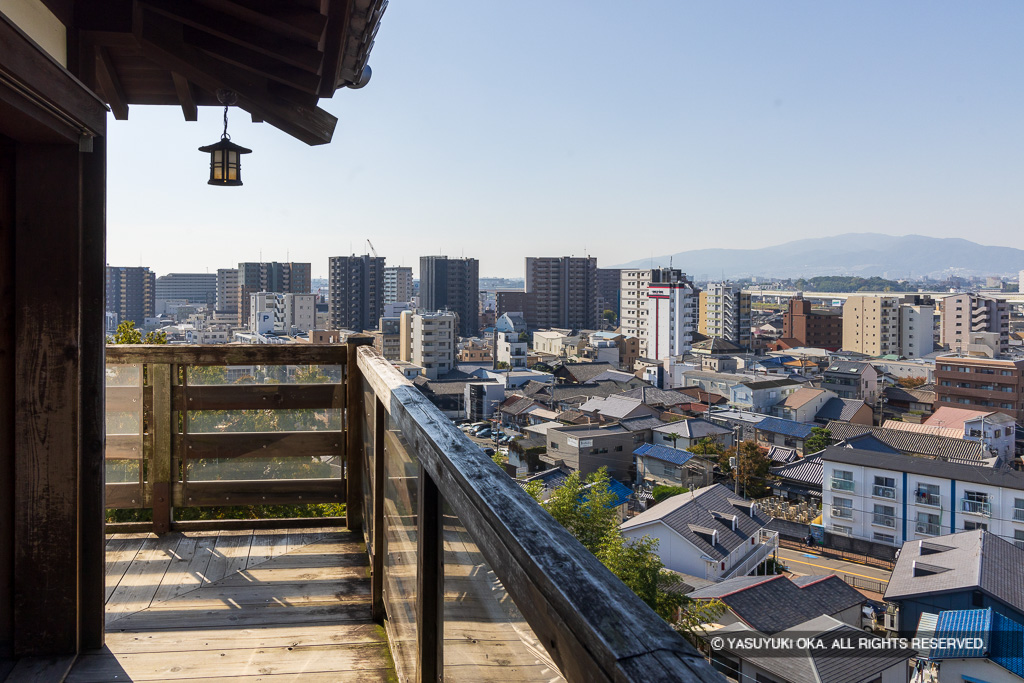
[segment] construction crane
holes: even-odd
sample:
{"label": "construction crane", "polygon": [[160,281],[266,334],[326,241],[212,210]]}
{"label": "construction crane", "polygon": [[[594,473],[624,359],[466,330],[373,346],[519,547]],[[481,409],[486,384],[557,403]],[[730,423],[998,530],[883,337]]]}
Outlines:
{"label": "construction crane", "polygon": [[379,258],[378,254],[372,243],[369,239],[366,239],[367,243],[375,258]]}

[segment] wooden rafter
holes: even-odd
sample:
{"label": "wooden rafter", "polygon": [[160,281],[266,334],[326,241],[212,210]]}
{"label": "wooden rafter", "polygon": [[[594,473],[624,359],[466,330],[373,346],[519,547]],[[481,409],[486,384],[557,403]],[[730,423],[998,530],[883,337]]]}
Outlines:
{"label": "wooden rafter", "polygon": [[344,32],[338,28],[347,26],[351,10],[352,2],[345,0],[327,0],[329,4],[328,9],[328,24],[324,42],[324,55],[318,92],[321,97],[331,97],[337,88],[341,70],[342,58],[346,42]]}
{"label": "wooden rafter", "polygon": [[96,77],[99,86],[110,106],[115,119],[128,120],[129,107],[119,78],[111,60],[108,50],[102,46],[96,46],[96,53],[97,64]]}
{"label": "wooden rafter", "polygon": [[282,86],[272,87],[267,79],[221,61],[194,47],[185,44],[182,37],[182,26],[157,14],[138,2],[135,6],[134,35],[144,55],[161,66],[179,74],[209,92],[215,92],[220,88],[229,88],[238,94],[238,106],[287,133],[311,145],[324,144],[331,140],[338,119],[315,105],[297,104],[293,99],[304,99],[298,91],[294,91],[295,98]]}
{"label": "wooden rafter", "polygon": [[199,4],[233,17],[243,22],[292,39],[307,42],[315,46],[319,43],[327,22],[327,17],[317,12],[288,7],[285,3],[259,8],[253,7],[251,3],[240,4],[231,0],[196,0]]}
{"label": "wooden rafter", "polygon": [[177,95],[186,121],[197,121],[197,107],[192,87],[188,80],[183,76],[175,71],[171,73]]}

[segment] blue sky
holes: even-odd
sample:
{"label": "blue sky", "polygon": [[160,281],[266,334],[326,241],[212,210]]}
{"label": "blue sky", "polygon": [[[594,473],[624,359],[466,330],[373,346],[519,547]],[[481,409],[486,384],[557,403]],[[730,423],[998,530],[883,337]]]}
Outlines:
{"label": "blue sky", "polygon": [[310,147],[235,110],[228,126],[234,140],[255,151],[244,158],[242,188],[206,186],[208,160],[196,149],[220,137],[221,110],[202,109],[197,123],[185,123],[178,108],[132,106],[128,122],[109,122],[108,261],[113,265],[148,265],[158,273],[204,271],[257,259],[311,261],[315,277],[326,273],[328,256],[366,252],[367,237],[391,265],[418,265],[418,256],[435,253],[479,257],[482,275],[522,276],[525,255],[595,255],[602,267],[654,255],[711,247],[759,247],[802,238],[857,232],[965,237],[981,243],[1024,248],[1024,84],[1024,1],[819,2],[548,1],[476,2],[390,0],[371,58],[373,81],[360,91],[342,90],[320,104],[340,119],[331,145]]}

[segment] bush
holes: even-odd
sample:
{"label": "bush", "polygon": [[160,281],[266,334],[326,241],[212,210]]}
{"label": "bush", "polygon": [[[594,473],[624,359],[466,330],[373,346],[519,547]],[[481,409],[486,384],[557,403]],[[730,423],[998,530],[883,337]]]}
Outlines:
{"label": "bush", "polygon": [[673,496],[681,494],[689,491],[688,487],[677,486],[655,485],[652,491],[652,495],[655,502],[659,503]]}

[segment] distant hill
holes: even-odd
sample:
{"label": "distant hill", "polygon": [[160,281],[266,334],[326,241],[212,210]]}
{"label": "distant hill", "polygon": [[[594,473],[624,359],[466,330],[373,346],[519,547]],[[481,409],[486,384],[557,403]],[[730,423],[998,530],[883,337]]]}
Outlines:
{"label": "distant hill", "polygon": [[[981,245],[964,239],[927,237],[918,235],[897,236],[869,233],[850,233],[831,237],[805,239],[759,249],[703,249],[653,257],[654,267],[668,266],[671,258],[672,265],[697,278],[728,279],[756,276],[783,278],[812,277],[826,275],[877,276],[892,279],[927,276],[938,277],[951,275],[970,276],[991,276],[1014,275],[1024,268],[1024,249]],[[619,268],[650,268],[653,261],[650,257],[612,267]]]}

